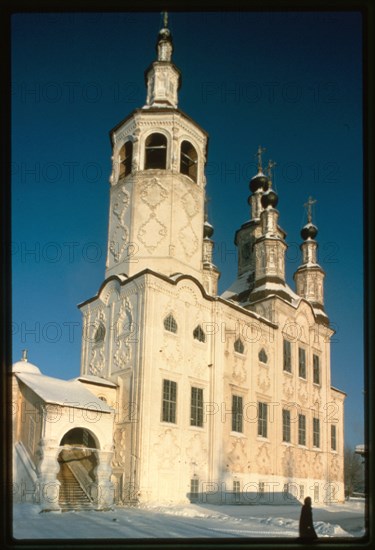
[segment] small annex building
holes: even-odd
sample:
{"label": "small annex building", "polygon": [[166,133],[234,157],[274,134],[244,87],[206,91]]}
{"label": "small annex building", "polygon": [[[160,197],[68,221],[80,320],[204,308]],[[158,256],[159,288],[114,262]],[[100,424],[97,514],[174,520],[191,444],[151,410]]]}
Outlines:
{"label": "small annex building", "polygon": [[79,507],[104,509],[113,504],[113,486],[111,482],[112,436],[114,420],[114,409],[109,405],[115,396],[117,385],[94,376],[86,376],[67,381],[43,375],[38,367],[28,362],[25,352],[22,360],[14,364],[12,369],[13,439],[14,443],[13,456],[13,496],[15,502],[38,502],[44,510],[56,510]]}

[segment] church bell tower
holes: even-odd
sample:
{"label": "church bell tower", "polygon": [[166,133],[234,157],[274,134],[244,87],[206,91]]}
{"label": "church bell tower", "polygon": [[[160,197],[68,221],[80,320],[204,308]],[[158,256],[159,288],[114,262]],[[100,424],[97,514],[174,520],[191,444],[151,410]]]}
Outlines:
{"label": "church bell tower", "polygon": [[178,108],[178,91],[181,85],[181,73],[172,61],[173,41],[165,13],[163,27],[159,32],[156,45],[157,58],[145,71],[147,93],[146,104],[141,108],[135,110],[110,132],[113,165],[110,180],[110,207],[106,278],[112,275],[123,275],[130,277],[146,269],[170,276],[179,273],[191,275],[200,281],[210,293],[216,294],[218,273],[212,264],[207,271],[206,235],[204,211],[206,182],[204,172],[207,150],[207,133]]}

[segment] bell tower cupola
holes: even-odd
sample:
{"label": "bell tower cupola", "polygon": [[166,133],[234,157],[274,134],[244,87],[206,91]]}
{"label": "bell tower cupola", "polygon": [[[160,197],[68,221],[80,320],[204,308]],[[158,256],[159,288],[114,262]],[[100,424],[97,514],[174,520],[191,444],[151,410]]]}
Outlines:
{"label": "bell tower cupola", "polygon": [[[132,112],[110,132],[112,151],[112,172],[110,178],[110,204],[108,250],[106,268],[106,277],[117,274],[130,277],[146,269],[168,276],[180,273],[192,275],[202,283],[207,274],[207,262],[203,260],[203,240],[209,238],[204,227],[205,178],[204,169],[206,163],[208,135],[200,126],[178,108],[178,91],[181,85],[181,73],[172,62],[173,46],[172,34],[168,22],[168,15],[164,13],[162,27],[158,34],[156,44],[156,59],[145,71],[147,95],[145,104]],[[206,258],[210,247],[206,241],[205,252]]]}
{"label": "bell tower cupola", "polygon": [[145,76],[147,91],[146,107],[162,106],[167,107],[177,108],[178,104],[178,91],[181,85],[181,77],[179,69],[172,63],[173,43],[172,33],[168,27],[168,14],[164,11],[163,20],[163,26],[158,35],[156,46],[157,58],[145,72]]}

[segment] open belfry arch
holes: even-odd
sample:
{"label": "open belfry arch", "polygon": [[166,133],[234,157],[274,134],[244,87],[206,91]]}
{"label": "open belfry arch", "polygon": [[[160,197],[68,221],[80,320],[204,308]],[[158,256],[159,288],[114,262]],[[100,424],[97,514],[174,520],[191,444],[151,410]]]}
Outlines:
{"label": "open belfry arch", "polygon": [[[53,479],[61,492],[55,508],[65,505],[70,483],[72,494],[81,494],[72,474],[81,489],[88,487],[86,505],[102,509],[117,503],[213,501],[254,502],[274,498],[302,500],[309,493],[315,502],[343,501],[344,393],[331,386],[330,341],[333,333],[324,305],[324,272],[317,262],[317,232],[313,215],[314,199],[307,200],[307,220],[301,232],[301,263],[294,275],[296,291],[287,284],[285,272],[286,233],[279,224],[278,195],[273,185],[274,161],[264,162],[265,149],[260,145],[256,153],[258,170],[249,183],[249,217],[234,234],[238,254],[238,268],[232,284],[219,296],[218,291],[219,269],[213,264],[214,230],[208,219],[206,191],[207,133],[178,107],[181,72],[173,63],[173,36],[164,16],[164,24],[157,37],[156,58],[145,71],[146,103],[133,111],[110,132],[112,152],[108,241],[105,278],[96,295],[79,305],[83,318],[81,374],[73,383],[91,394],[95,407],[86,396],[75,426],[56,422],[44,437],[34,429],[34,451],[24,442],[32,437],[18,426],[15,436],[23,462],[37,464],[33,483],[39,487]],[[30,390],[45,399],[32,381],[44,378],[40,373],[21,373],[27,362],[20,361],[14,372],[15,396]],[[101,411],[99,420],[90,426],[88,419],[94,408]]]}

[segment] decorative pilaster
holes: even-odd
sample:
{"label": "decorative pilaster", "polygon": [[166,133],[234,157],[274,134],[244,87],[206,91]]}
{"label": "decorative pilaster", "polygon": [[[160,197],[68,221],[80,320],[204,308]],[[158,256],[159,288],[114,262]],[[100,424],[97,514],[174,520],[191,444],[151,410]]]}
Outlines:
{"label": "decorative pilaster", "polygon": [[40,461],[37,468],[38,472],[37,490],[39,503],[42,511],[60,511],[59,500],[60,483],[57,478],[60,467],[57,459],[60,449],[56,440],[43,440],[39,445],[38,453]]}
{"label": "decorative pilaster", "polygon": [[206,201],[205,220],[203,228],[203,244],[202,255],[203,277],[203,284],[207,293],[213,296],[217,296],[218,284],[218,280],[220,276],[220,272],[214,264],[213,259],[214,242],[211,238],[214,232],[214,227],[208,222],[207,205]]}
{"label": "decorative pilaster", "polygon": [[111,480],[112,470],[111,464],[113,456],[113,451],[108,451],[104,450],[102,451],[97,451],[97,456],[98,464],[95,470],[96,488],[96,492],[95,503],[98,510],[106,510],[114,506],[114,487]]}

